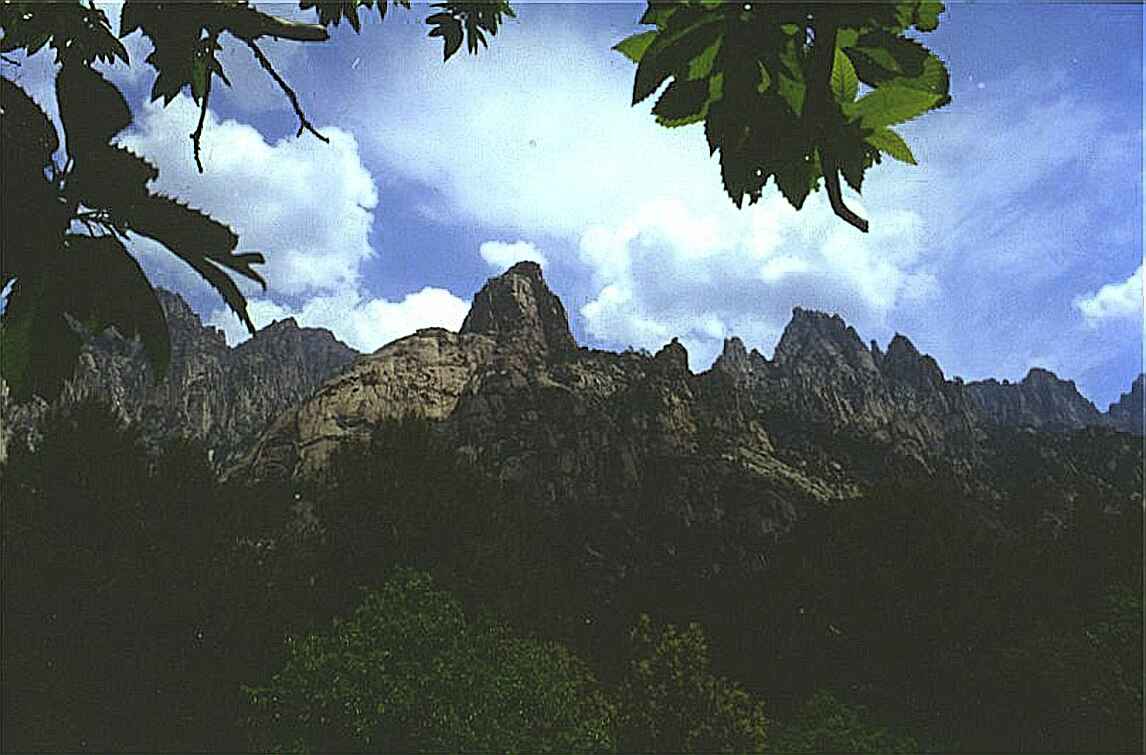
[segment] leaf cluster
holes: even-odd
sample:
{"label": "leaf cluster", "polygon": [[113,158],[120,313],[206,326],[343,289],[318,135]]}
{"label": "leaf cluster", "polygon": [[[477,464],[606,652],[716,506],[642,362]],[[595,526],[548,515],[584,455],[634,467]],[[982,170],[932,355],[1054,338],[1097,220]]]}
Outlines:
{"label": "leaf cluster", "polygon": [[332,629],[289,642],[287,663],[266,687],[248,689],[256,744],[277,751],[285,747],[327,751],[454,751],[561,752],[611,750],[611,708],[586,665],[559,644],[513,637],[504,627],[485,621],[470,622],[455,597],[436,588],[428,574],[402,569],[379,590],[369,592],[349,620],[335,623]]}
{"label": "leaf cluster", "polygon": [[479,42],[482,47],[488,47],[486,33],[493,37],[506,16],[516,18],[515,13],[507,0],[477,1],[449,0],[448,2],[436,3],[430,6],[438,10],[426,19],[426,23],[434,27],[429,33],[429,37],[442,37],[444,44],[444,59],[447,60],[459,49],[464,38],[469,54],[477,54]]}
{"label": "leaf cluster", "polygon": [[55,162],[61,139],[50,119],[19,85],[0,78],[0,134],[3,138],[4,179],[0,188],[6,213],[18,213],[23,222],[3,224],[3,256],[0,262],[0,285],[13,284],[0,326],[0,372],[19,401],[37,393],[51,398],[70,375],[85,333],[97,334],[112,326],[124,337],[139,336],[157,377],[164,374],[171,349],[162,308],[141,267],[122,243],[130,232],[149,237],[166,246],[207,280],[253,331],[243,297],[228,271],[264,283],[251,266],[264,260],[259,253],[235,254],[238,237],[223,224],[168,197],[151,192],[147,185],[159,175],[155,166],[112,141],[133,122],[131,113],[120,91],[85,63],[66,61],[56,78],[56,96],[68,148],[63,166]]}
{"label": "leaf cluster", "polygon": [[47,46],[54,50],[56,63],[90,63],[96,60],[111,64],[118,60],[128,63],[128,52],[112,31],[106,14],[92,4],[84,4],[74,0],[70,2],[42,2],[25,0],[21,2],[5,2],[0,5],[0,27],[5,32],[0,44],[0,54],[23,50],[30,56]]}
{"label": "leaf cluster", "polygon": [[839,700],[828,690],[818,690],[800,708],[792,719],[779,728],[773,740],[774,749],[779,752],[794,753],[844,752],[857,753],[914,753],[920,751],[919,743],[912,737],[892,732],[869,721],[863,707],[849,705]]}
{"label": "leaf cluster", "polygon": [[733,3],[710,0],[687,0],[673,3],[649,3],[640,23],[655,27],[628,37],[613,48],[637,64],[633,92],[634,105],[661,91],[651,110],[658,123],[669,128],[703,122],[710,153],[719,153],[723,185],[736,207],[757,202],[770,179],[797,210],[822,179],[838,215],[866,231],[866,224],[845,208],[839,195],[839,175],[858,193],[867,170],[885,155],[910,163],[916,162],[904,140],[890,128],[950,102],[948,71],[941,59],[906,33],[934,31],[944,5],[926,0],[894,3]]}
{"label": "leaf cluster", "polygon": [[762,703],[755,701],[737,684],[713,673],[710,668],[709,647],[700,624],[692,623],[683,629],[670,625],[656,628],[647,614],[642,614],[630,632],[631,658],[620,688],[619,721],[621,750],[629,752],[764,752],[767,725]]}

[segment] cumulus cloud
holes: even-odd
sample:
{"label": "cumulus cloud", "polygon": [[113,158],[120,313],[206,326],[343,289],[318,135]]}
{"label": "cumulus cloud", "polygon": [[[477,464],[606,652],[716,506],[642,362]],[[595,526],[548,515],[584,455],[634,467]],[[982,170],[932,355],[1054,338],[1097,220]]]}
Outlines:
{"label": "cumulus cloud", "polygon": [[1096,291],[1075,298],[1074,305],[1081,313],[1090,326],[1095,327],[1106,321],[1139,318],[1143,316],[1143,266],[1140,265],[1136,271],[1124,280],[1106,284]]}
{"label": "cumulus cloud", "polygon": [[593,226],[580,237],[580,256],[594,272],[598,294],[580,309],[591,335],[608,342],[655,348],[678,335],[689,350],[695,367],[706,367],[720,350],[724,338],[735,334],[766,351],[775,343],[795,303],[841,312],[851,323],[879,323],[899,300],[932,296],[938,286],[930,274],[917,268],[913,239],[919,220],[911,213],[886,213],[870,237],[860,237],[849,228],[833,224],[830,209],[817,203],[797,214],[780,196],[770,196],[749,213],[696,212],[679,199],[645,203],[632,218],[614,227]]}
{"label": "cumulus cloud", "polygon": [[[818,306],[840,312],[872,328],[880,325],[899,302],[931,297],[939,289],[920,254],[919,216],[910,210],[873,203],[866,208],[876,232],[866,237],[836,219],[822,194],[813,194],[798,214],[773,191],[758,205],[738,211],[723,191],[718,163],[710,157],[700,127],[665,129],[655,124],[647,104],[631,107],[632,65],[607,50],[626,30],[587,31],[575,24],[559,24],[554,9],[526,8],[521,25],[507,30],[475,66],[464,60],[443,66],[433,50],[403,49],[403,77],[379,80],[379,96],[347,115],[362,122],[363,149],[402,178],[426,184],[455,215],[525,236],[561,240],[545,247],[548,260],[581,279],[574,283],[586,334],[609,346],[631,345],[655,348],[678,335],[691,350],[694,366],[705,367],[728,334],[736,333],[766,350],[775,340],[795,305]],[[502,268],[537,251],[529,242],[494,242],[481,248],[484,260]],[[533,77],[546,70],[544,87]],[[390,62],[374,60],[365,65],[382,67]],[[419,97],[399,96],[412,87]]]}
{"label": "cumulus cloud", "polygon": [[[301,326],[327,328],[352,347],[363,352],[371,352],[392,341],[426,327],[444,327],[451,330],[459,329],[469,309],[469,304],[444,289],[427,287],[417,292],[408,294],[400,301],[392,301],[382,298],[366,298],[356,291],[348,290],[310,298],[300,308],[294,308],[263,298],[251,299],[249,310],[256,327],[262,328],[277,320],[293,317]],[[245,328],[221,308],[208,317],[208,323],[222,329],[229,343],[237,343],[248,337]]]}
{"label": "cumulus cloud", "polygon": [[491,267],[500,271],[507,269],[517,262],[522,261],[533,261],[544,267],[548,265],[548,260],[537,248],[532,242],[518,240],[512,243],[500,241],[486,241],[481,244],[479,250],[480,255]]}
{"label": "cumulus cloud", "polygon": [[[291,316],[302,325],[329,328],[339,338],[361,351],[372,351],[390,341],[426,326],[459,328],[469,305],[443,288],[424,288],[396,301],[371,296],[360,269],[375,254],[369,238],[379,197],[372,176],[361,160],[356,139],[342,128],[326,126],[321,129],[331,143],[291,136],[271,143],[250,125],[219,118],[209,110],[203,138],[204,174],[198,173],[186,135],[193,129],[199,110],[182,95],[165,108],[151,102],[140,107],[134,128],[120,142],[160,165],[160,175],[153,189],[178,197],[231,226],[240,237],[240,251],[262,251],[267,262],[260,270],[269,284],[266,294],[251,282],[238,281],[249,299],[249,313],[257,328]],[[196,274],[162,247],[145,239],[133,239],[133,247],[154,282],[182,292],[208,314],[206,321],[224,331],[232,345],[248,337],[245,328]]]}
{"label": "cumulus cloud", "polygon": [[374,254],[368,239],[378,195],[371,174],[362,163],[355,138],[349,133],[333,126],[322,129],[331,142],[326,145],[314,139],[289,137],[269,144],[254,127],[231,120],[220,121],[209,111],[201,145],[206,172],[198,173],[187,136],[195,127],[199,109],[185,96],[179,96],[165,108],[159,103],[147,103],[137,110],[136,124],[120,143],[152,160],[162,168],[153,188],[190,203],[231,226],[239,235],[242,249],[263,252],[268,260],[261,270],[269,285],[279,295],[302,295],[357,286],[360,264]]}

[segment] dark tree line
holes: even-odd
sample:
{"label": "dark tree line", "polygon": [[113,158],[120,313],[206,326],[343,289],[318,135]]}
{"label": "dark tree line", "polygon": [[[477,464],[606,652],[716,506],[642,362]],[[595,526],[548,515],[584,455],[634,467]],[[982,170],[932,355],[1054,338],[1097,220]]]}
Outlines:
{"label": "dark tree line", "polygon": [[[674,520],[670,512],[618,524],[603,511],[543,512],[453,455],[428,423],[387,424],[367,445],[338,452],[327,478],[304,487],[219,485],[201,447],[181,440],[147,456],[112,411],[89,402],[53,414],[34,453],[17,448],[0,473],[3,606],[2,706],[5,748],[19,750],[241,751],[253,746],[375,749],[379,741],[402,742],[405,749],[506,747],[521,749],[859,751],[1140,751],[1142,742],[1142,516],[1140,508],[1082,495],[1058,518],[1029,516],[1022,508],[1047,507],[1035,490],[1014,519],[937,487],[886,490],[808,514],[769,551],[765,569],[739,568],[731,556],[718,576],[697,572],[701,552],[719,553],[720,532]],[[681,558],[650,561],[654,548],[634,547],[628,578],[618,581],[583,552],[581,533],[599,543],[634,538],[671,545]],[[462,704],[480,688],[482,698],[496,698],[501,684],[507,700],[547,699],[510,720]],[[418,637],[411,630],[440,613],[455,628]],[[377,713],[339,719],[348,700]],[[428,707],[409,703],[426,676]]]}

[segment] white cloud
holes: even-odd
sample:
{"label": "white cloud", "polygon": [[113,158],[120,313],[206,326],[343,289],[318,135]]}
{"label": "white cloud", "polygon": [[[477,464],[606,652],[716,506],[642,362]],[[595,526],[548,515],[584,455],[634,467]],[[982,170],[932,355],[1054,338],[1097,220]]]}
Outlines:
{"label": "white cloud", "polygon": [[[267,260],[259,269],[269,284],[266,294],[251,282],[238,281],[249,299],[249,313],[257,328],[291,316],[304,326],[325,327],[357,350],[372,351],[419,328],[437,326],[458,330],[470,305],[445,289],[426,287],[397,301],[370,296],[361,273],[362,265],[374,255],[369,238],[379,197],[372,177],[361,160],[356,140],[347,131],[326,125],[319,130],[331,140],[327,145],[307,136],[270,143],[251,126],[232,120],[220,120],[209,111],[203,137],[204,174],[198,173],[187,134],[192,130],[199,111],[182,95],[165,108],[151,102],[138,109],[135,127],[120,142],[155,162],[161,169],[154,189],[174,196],[230,225],[240,237],[239,251],[260,251]],[[242,324],[194,272],[157,243],[136,238],[132,245],[154,282],[179,291],[210,313],[204,320],[223,330],[232,345],[249,337]]]}
{"label": "white cloud", "polygon": [[203,135],[202,154],[206,170],[202,175],[196,168],[188,134],[194,130],[199,111],[187,96],[179,96],[165,108],[159,103],[148,103],[137,109],[136,125],[120,140],[122,144],[154,161],[161,169],[154,188],[201,209],[232,227],[239,234],[241,251],[262,251],[268,262],[260,269],[271,290],[280,296],[310,294],[358,286],[359,265],[374,254],[368,239],[378,195],[371,175],[362,164],[354,137],[340,128],[324,127],[329,145],[308,137],[287,137],[270,145],[255,128],[232,120],[220,121],[209,111]]}
{"label": "white cloud", "polygon": [[512,243],[500,241],[487,241],[482,243],[479,250],[481,257],[492,267],[501,272],[520,261],[533,261],[545,268],[548,264],[548,260],[536,247],[532,242],[518,240]]}
{"label": "white cloud", "polygon": [[1082,314],[1088,324],[1093,327],[1109,320],[1134,319],[1142,317],[1144,308],[1143,295],[1143,266],[1140,265],[1136,271],[1123,281],[1106,284],[1096,291],[1075,298],[1074,305]]}
{"label": "white cloud", "polygon": [[[738,211],[723,191],[718,162],[709,156],[701,128],[664,129],[648,113],[652,101],[634,108],[630,103],[633,67],[608,49],[626,30],[588,36],[557,24],[551,8],[546,17],[531,9],[477,61],[457,60],[443,66],[435,50],[403,45],[403,77],[378,80],[378,96],[344,112],[361,123],[364,150],[400,176],[427,184],[454,215],[526,236],[561,239],[546,249],[547,260],[582,276],[581,314],[589,336],[607,345],[655,348],[677,335],[692,350],[694,367],[704,368],[732,332],[767,350],[797,305],[825,307],[873,326],[881,323],[901,300],[925,298],[937,290],[935,279],[922,264],[918,214],[872,202],[869,212],[875,232],[866,237],[835,218],[821,194],[813,194],[798,215],[772,190],[760,204]],[[520,241],[513,255],[505,245],[482,247],[482,257],[495,266],[510,265],[533,247]],[[374,59],[363,65],[384,68],[390,61]],[[533,77],[545,70],[543,85]]]}
{"label": "white cloud", "polygon": [[[257,328],[262,328],[277,320],[293,317],[301,326],[327,328],[352,347],[363,352],[371,352],[396,339],[408,335],[421,328],[440,327],[455,331],[459,329],[469,309],[469,304],[445,289],[426,287],[395,302],[382,298],[367,299],[352,289],[310,298],[298,310],[263,298],[251,299],[248,310]],[[224,309],[219,309],[207,318],[207,323],[223,329],[229,343],[236,344],[249,336],[244,327]]]}
{"label": "white cloud", "polygon": [[881,322],[899,300],[929,297],[937,288],[932,276],[918,267],[914,239],[919,220],[912,212],[885,213],[868,237],[838,223],[825,203],[813,203],[798,214],[784,199],[773,194],[748,213],[725,212],[716,207],[702,215],[678,199],[645,203],[634,217],[614,227],[593,226],[580,237],[580,257],[593,271],[598,294],[580,309],[591,335],[604,341],[653,349],[678,335],[689,350],[694,368],[704,369],[719,352],[724,338],[734,334],[767,352],[788,320],[794,303],[838,311],[854,324],[871,327]]}

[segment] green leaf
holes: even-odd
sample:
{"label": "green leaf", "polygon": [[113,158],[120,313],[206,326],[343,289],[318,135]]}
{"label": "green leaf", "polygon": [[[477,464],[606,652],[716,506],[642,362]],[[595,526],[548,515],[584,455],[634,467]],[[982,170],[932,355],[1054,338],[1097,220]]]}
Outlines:
{"label": "green leaf", "polygon": [[831,89],[837,101],[841,103],[850,103],[854,101],[857,95],[859,81],[854,67],[847,55],[837,47],[835,51],[835,57],[830,82]]}
{"label": "green leaf", "polygon": [[767,92],[771,84],[772,78],[767,69],[762,62],[758,61],[759,77],[759,83],[757,84],[756,91],[761,94]]}
{"label": "green leaf", "polygon": [[38,276],[22,276],[14,283],[4,312],[0,319],[0,375],[7,383],[16,402],[28,401],[34,394],[50,401],[58,396],[64,384],[73,374],[76,360],[82,347],[82,340],[65,317],[62,305],[66,293],[53,281],[50,271],[43,271]]}
{"label": "green leaf", "polygon": [[658,33],[657,31],[651,30],[632,35],[623,40],[615,45],[612,49],[622,54],[634,63],[639,63],[644,54],[655,39]]}
{"label": "green leaf", "polygon": [[654,2],[650,0],[645,11],[638,22],[643,25],[656,25],[660,30],[666,28],[669,21],[673,14],[683,6],[674,3]]}
{"label": "green leaf", "polygon": [[903,86],[933,93],[946,97],[949,92],[949,74],[946,66],[938,56],[929,52],[922,64],[919,73],[912,77],[897,77],[889,82],[899,86]]}
{"label": "green leaf", "polygon": [[912,21],[916,29],[923,32],[931,32],[938,28],[939,22],[939,15],[944,12],[945,8],[944,3],[928,0],[917,3]]}
{"label": "green leaf", "polygon": [[678,126],[700,121],[705,115],[711,87],[707,79],[700,80],[674,80],[665,90],[653,108],[653,113],[657,116],[658,124]]}
{"label": "green leaf", "polygon": [[158,241],[180,257],[214,287],[232,310],[237,313],[252,333],[255,329],[246,312],[246,300],[225,271],[232,271],[259,283],[265,290],[266,282],[251,266],[264,263],[263,255],[256,253],[233,254],[239,239],[231,229],[206,215],[166,197],[157,195],[148,197],[123,211],[126,224],[130,230]]}
{"label": "green leaf", "polygon": [[804,159],[798,157],[787,161],[777,168],[775,175],[776,186],[795,209],[801,209],[814,183],[813,172],[810,164]]}
{"label": "green leaf", "polygon": [[5,163],[7,169],[11,164],[7,158],[8,150],[18,151],[25,160],[38,167],[46,166],[59,146],[58,134],[50,119],[33,99],[19,85],[0,76],[0,136],[6,156]]}
{"label": "green leaf", "polygon": [[944,99],[938,95],[921,90],[887,84],[879,87],[852,104],[844,107],[844,113],[853,119],[857,119],[863,128],[873,130],[908,121],[943,103]]}
{"label": "green leaf", "polygon": [[915,159],[909,147],[899,134],[889,128],[878,128],[865,138],[868,143],[897,160],[913,165],[917,164]]}
{"label": "green leaf", "polygon": [[170,356],[169,334],[163,310],[155,293],[138,263],[118,239],[110,236],[97,237],[68,234],[65,238],[66,251],[64,261],[69,293],[66,307],[68,312],[96,335],[113,326],[125,339],[139,336],[157,381],[165,375]]}
{"label": "green leaf", "polygon": [[925,77],[930,81],[936,80],[935,65],[946,71],[941,61],[921,43],[908,37],[891,33],[885,30],[866,31],[859,37],[855,46],[849,47],[844,51],[854,65],[860,80],[872,86],[891,80],[900,81]]}
{"label": "green leaf", "polygon": [[723,36],[718,36],[714,41],[697,56],[690,61],[687,76],[690,79],[699,79],[708,77],[712,71],[713,66],[723,41]]}
{"label": "green leaf", "polygon": [[797,116],[801,115],[806,93],[806,87],[803,82],[790,77],[782,72],[778,78],[777,92],[789,106],[794,114]]}
{"label": "green leaf", "polygon": [[840,159],[837,167],[848,185],[858,193],[862,191],[862,186],[865,172],[863,159],[863,155],[850,154],[845,158]]}
{"label": "green leaf", "polygon": [[57,77],[56,91],[60,116],[65,131],[68,153],[76,160],[81,159],[84,152],[90,148],[106,145],[113,137],[132,123],[132,114],[123,96],[115,86],[86,65],[69,64],[62,67]]}
{"label": "green leaf", "polygon": [[[700,15],[683,13],[673,15],[674,25],[659,34],[642,57],[634,79],[633,104],[640,102],[656,91],[665,80],[671,76],[686,78],[693,59],[705,52],[718,38],[721,33],[718,14],[697,12]],[[675,24],[678,18],[686,22],[682,28],[677,28]]]}

